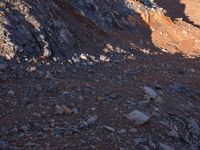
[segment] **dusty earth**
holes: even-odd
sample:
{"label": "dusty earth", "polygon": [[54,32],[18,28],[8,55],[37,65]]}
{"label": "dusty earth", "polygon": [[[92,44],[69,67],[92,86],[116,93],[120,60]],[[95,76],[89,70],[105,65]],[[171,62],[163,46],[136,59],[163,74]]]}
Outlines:
{"label": "dusty earth", "polygon": [[200,0],[157,0],[153,1],[145,0],[61,0],[1,0],[0,5],[0,150],[96,150],[200,150],[200,33]]}

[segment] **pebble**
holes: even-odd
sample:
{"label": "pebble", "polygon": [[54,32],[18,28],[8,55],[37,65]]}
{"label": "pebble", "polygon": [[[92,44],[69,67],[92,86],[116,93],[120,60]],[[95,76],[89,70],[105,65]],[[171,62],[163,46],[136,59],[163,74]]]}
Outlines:
{"label": "pebble", "polygon": [[57,105],[55,107],[55,113],[58,114],[63,114],[63,108],[61,106]]}
{"label": "pebble", "polygon": [[176,133],[175,129],[172,128],[171,131],[168,132],[168,135],[172,137],[178,138],[179,136],[177,132]]}
{"label": "pebble", "polygon": [[32,67],[28,67],[27,70],[26,68],[27,72],[35,72],[36,71],[36,67],[34,66],[30,66]]}
{"label": "pebble", "polygon": [[27,132],[28,131],[28,127],[26,125],[22,125],[24,126],[20,126],[22,127],[20,128],[23,132]]}
{"label": "pebble", "polygon": [[129,130],[129,132],[133,133],[133,134],[137,132],[137,129],[135,128],[133,128]]}
{"label": "pebble", "polygon": [[77,108],[73,108],[75,109],[72,109],[72,113],[76,115],[80,113],[79,112]]}
{"label": "pebble", "polygon": [[7,66],[4,64],[0,63],[0,70],[5,70]]}
{"label": "pebble", "polygon": [[186,119],[188,128],[190,133],[194,136],[195,136],[199,137],[200,140],[200,129],[200,128],[198,124],[195,120],[195,119],[191,117],[188,119],[189,118]]}
{"label": "pebble", "polygon": [[7,94],[10,96],[14,96],[15,94],[16,93],[12,90],[9,90]]}
{"label": "pebble", "polygon": [[103,128],[104,128],[108,131],[111,132],[115,132],[115,129],[109,126],[104,125]]}
{"label": "pebble", "polygon": [[120,134],[122,134],[128,132],[124,129],[122,129],[117,132]]}
{"label": "pebble", "polygon": [[158,95],[153,89],[147,86],[144,86],[143,88],[145,93],[153,99],[155,99]]}
{"label": "pebble", "polygon": [[62,106],[57,105],[56,104],[55,109],[56,114],[64,115],[62,114],[67,115],[73,114],[71,113],[73,112],[69,107],[62,105]]}
{"label": "pebble", "polygon": [[96,115],[89,117],[86,122],[89,126],[90,125],[95,124],[96,120],[97,122],[98,116]]}
{"label": "pebble", "polygon": [[163,150],[176,150],[174,148],[164,144],[160,143],[159,144],[160,148]]}
{"label": "pebble", "polygon": [[134,121],[135,124],[141,125],[149,121],[150,117],[147,115],[137,110],[135,110],[133,111],[127,115],[126,114],[127,119],[132,120],[130,121]]}
{"label": "pebble", "polygon": [[176,83],[170,87],[175,91],[179,93],[187,93],[188,92],[187,88],[183,85],[178,83]]}
{"label": "pebble", "polygon": [[162,103],[160,104],[164,103],[164,101],[151,87],[145,86],[143,88],[146,95],[150,97],[150,99],[152,99],[157,103]]}
{"label": "pebble", "polygon": [[72,110],[68,107],[66,106],[62,106],[63,110],[63,112],[65,115],[69,115],[72,114]]}

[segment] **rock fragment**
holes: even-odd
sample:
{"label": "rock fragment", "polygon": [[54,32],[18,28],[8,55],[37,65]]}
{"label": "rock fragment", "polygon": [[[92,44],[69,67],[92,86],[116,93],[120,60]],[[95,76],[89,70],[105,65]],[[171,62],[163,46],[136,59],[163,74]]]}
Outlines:
{"label": "rock fragment", "polygon": [[1,63],[0,64],[0,70],[5,70],[6,69],[6,65]]}
{"label": "rock fragment", "polygon": [[149,121],[150,117],[147,115],[137,110],[135,110],[133,111],[127,115],[126,114],[127,119],[132,120],[130,121],[134,121],[135,124],[141,125]]}
{"label": "rock fragment", "polygon": [[57,114],[59,114],[64,115],[62,114],[67,115],[68,115],[72,114],[72,110],[68,107],[63,105],[62,106],[56,105],[55,109],[56,113]]}
{"label": "rock fragment", "polygon": [[107,125],[103,126],[103,128],[110,132],[115,132],[115,129],[109,126],[105,126]]}
{"label": "rock fragment", "polygon": [[160,148],[163,150],[176,150],[174,148],[164,144],[160,143],[159,144]]}
{"label": "rock fragment", "polygon": [[153,100],[157,103],[162,103],[160,104],[164,103],[164,101],[151,87],[145,86],[143,88],[145,93],[149,98]]}

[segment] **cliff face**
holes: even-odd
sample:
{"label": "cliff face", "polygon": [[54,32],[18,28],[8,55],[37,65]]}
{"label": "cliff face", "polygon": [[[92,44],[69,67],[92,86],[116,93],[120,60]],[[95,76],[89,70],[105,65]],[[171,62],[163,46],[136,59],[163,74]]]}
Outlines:
{"label": "cliff face", "polygon": [[[107,43],[118,43],[118,46],[130,48],[130,42],[135,43],[137,46],[138,41],[144,41],[142,47],[149,48],[144,43],[150,43],[151,47],[154,47],[166,49],[170,52],[179,52],[185,55],[198,55],[199,48],[198,35],[199,31],[191,26],[189,30],[184,24],[176,24],[165,15],[165,11],[156,5],[156,3],[148,1],[123,0],[117,1],[113,0],[109,1],[105,0],[99,1],[91,0],[87,1],[79,0],[81,1],[70,0],[72,1],[56,0],[51,1],[45,0],[37,1],[21,0],[5,0],[0,3],[0,13],[1,17],[0,28],[0,55],[9,59],[13,58],[14,56],[27,57],[40,56],[47,57],[52,56],[71,57],[75,51],[76,52],[91,50],[95,53],[99,53],[99,49],[103,49]],[[185,48],[185,46],[179,46],[180,44],[187,42],[191,45]],[[185,36],[183,32],[188,32]],[[173,37],[169,40],[168,36]]]}
{"label": "cliff face", "polygon": [[[5,56],[9,59],[14,57],[15,55],[32,56],[40,55],[47,57],[51,55],[58,56],[62,56],[67,57],[72,51],[76,51],[79,49],[84,49],[84,45],[87,45],[89,49],[96,49],[90,42],[96,40],[103,41],[100,36],[106,35],[105,30],[120,29],[126,23],[120,24],[124,18],[123,17],[121,14],[131,13],[133,12],[128,11],[122,1],[117,2],[113,1],[103,1],[95,3],[94,1],[71,1],[69,2],[61,0],[47,1],[42,0],[42,1],[17,0],[13,1],[6,0],[5,2],[1,2],[1,22],[0,26],[1,36],[0,42],[1,52],[1,56]],[[116,11],[122,13],[118,15]],[[99,39],[96,39],[98,35]]]}

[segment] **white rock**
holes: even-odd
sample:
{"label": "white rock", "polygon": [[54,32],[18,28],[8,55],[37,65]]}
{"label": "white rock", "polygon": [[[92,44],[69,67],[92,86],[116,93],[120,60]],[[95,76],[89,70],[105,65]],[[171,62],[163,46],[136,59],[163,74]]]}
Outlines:
{"label": "white rock", "polygon": [[128,119],[135,122],[135,124],[139,124],[140,125],[145,123],[151,118],[149,116],[137,110],[135,110],[133,111],[127,115],[126,114],[127,119]]}

